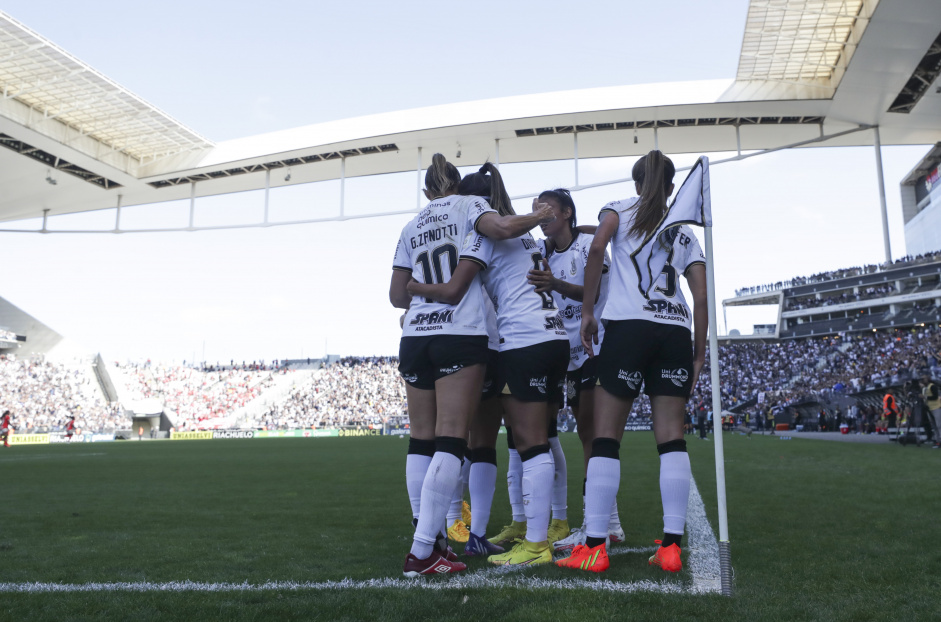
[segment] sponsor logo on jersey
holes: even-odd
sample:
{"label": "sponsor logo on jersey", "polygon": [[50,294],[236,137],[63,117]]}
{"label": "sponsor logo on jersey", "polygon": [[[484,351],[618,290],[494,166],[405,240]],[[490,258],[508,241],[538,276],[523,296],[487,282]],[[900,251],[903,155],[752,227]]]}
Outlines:
{"label": "sponsor logo on jersey", "polygon": [[560,316],[565,320],[581,320],[582,314],[582,305],[570,305],[560,311]]}
{"label": "sponsor logo on jersey", "polygon": [[421,216],[417,224],[417,228],[420,229],[429,224],[433,223],[446,222],[449,218],[450,215],[448,213],[440,214],[435,214],[431,213],[426,215]]}
{"label": "sponsor logo on jersey", "polygon": [[439,373],[446,375],[449,375],[461,370],[464,366],[463,364],[460,364],[449,367],[439,368]]}
{"label": "sponsor logo on jersey", "polygon": [[689,320],[689,314],[688,309],[683,305],[659,299],[650,299],[643,308],[643,310],[654,313],[654,317],[658,319],[664,319],[678,321]]}
{"label": "sponsor logo on jersey", "polygon": [[403,379],[407,382],[410,383],[414,383],[418,380],[418,375],[416,374],[402,374]]}
{"label": "sponsor logo on jersey", "polygon": [[564,325],[561,319],[558,316],[555,315],[551,316],[546,316],[545,321],[544,327],[546,330],[560,332],[558,331],[562,331],[561,334],[565,334]]}
{"label": "sponsor logo on jersey", "polygon": [[431,313],[419,313],[412,319],[409,325],[412,326],[418,326],[429,325],[434,326],[453,322],[453,309],[448,309],[440,312],[436,311]]}
{"label": "sponsor logo on jersey", "polygon": [[547,378],[548,377],[544,376],[540,378],[530,378],[529,385],[531,387],[535,387],[539,392],[545,394],[546,392]]}
{"label": "sponsor logo on jersey", "polygon": [[619,369],[618,374],[618,379],[624,380],[631,389],[635,390],[639,388],[643,380],[642,373],[638,371],[632,372],[628,372],[622,369]]}
{"label": "sponsor logo on jersey", "polygon": [[670,380],[678,387],[682,387],[687,381],[689,377],[689,372],[685,369],[679,368],[674,370],[665,369],[661,370],[661,378]]}

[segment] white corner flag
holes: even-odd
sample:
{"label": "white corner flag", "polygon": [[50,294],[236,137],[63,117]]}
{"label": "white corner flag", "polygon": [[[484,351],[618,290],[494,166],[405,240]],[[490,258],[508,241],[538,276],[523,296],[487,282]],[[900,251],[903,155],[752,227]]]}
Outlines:
{"label": "white corner flag", "polygon": [[631,257],[639,278],[639,289],[645,298],[649,298],[649,292],[653,288],[667,261],[680,225],[687,224],[705,227],[712,227],[709,164],[707,156],[701,156],[692,167],[656,230],[644,240]]}

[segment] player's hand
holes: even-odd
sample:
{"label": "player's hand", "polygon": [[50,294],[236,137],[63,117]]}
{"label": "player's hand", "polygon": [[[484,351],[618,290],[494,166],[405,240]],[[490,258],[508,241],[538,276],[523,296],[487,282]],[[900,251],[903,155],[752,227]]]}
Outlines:
{"label": "player's hand", "polygon": [[415,285],[419,283],[413,278],[411,278],[408,283],[406,287],[408,293],[414,296],[416,294],[414,290],[413,285]]}
{"label": "player's hand", "polygon": [[698,381],[700,375],[705,363],[705,357],[695,359],[693,365],[693,372],[692,377],[691,394],[695,391]]}
{"label": "player's hand", "polygon": [[542,203],[538,202],[538,199],[534,199],[533,204],[533,211],[537,216],[539,225],[544,225],[553,222],[556,218],[555,214],[551,206],[547,203]]}
{"label": "player's hand", "polygon": [[534,286],[536,293],[547,293],[552,291],[555,287],[556,280],[553,276],[547,261],[542,259],[543,270],[529,270],[527,277],[528,283]]}
{"label": "player's hand", "polygon": [[593,315],[588,315],[583,312],[580,333],[582,344],[586,353],[591,358],[595,357],[594,346],[598,344],[598,323],[596,319]]}

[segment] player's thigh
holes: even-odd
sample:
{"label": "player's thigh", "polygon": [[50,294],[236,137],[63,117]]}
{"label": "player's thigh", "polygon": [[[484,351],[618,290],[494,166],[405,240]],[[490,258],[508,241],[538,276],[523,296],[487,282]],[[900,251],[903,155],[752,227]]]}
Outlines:
{"label": "player's thigh", "polygon": [[482,399],[478,407],[477,414],[471,419],[469,445],[473,449],[480,448],[495,448],[502,419],[504,415],[501,398],[497,396]]}
{"label": "player's thigh", "polygon": [[436,436],[449,436],[459,438],[466,438],[471,415],[476,412],[479,404],[485,369],[483,364],[478,363],[466,366],[461,369],[440,378],[435,383],[436,405],[437,410],[436,431]]}
{"label": "player's thigh", "polygon": [[594,391],[594,438],[613,438],[620,441],[623,435],[624,427],[633,405],[634,399],[629,397],[622,397],[611,393],[599,385]]}
{"label": "player's thigh", "polygon": [[502,396],[503,407],[513,432],[513,439],[517,451],[522,452],[532,447],[548,444],[547,415],[550,407],[548,402],[543,401],[535,402],[529,402],[523,401],[510,395]]}
{"label": "player's thigh", "polygon": [[423,440],[432,440],[435,435],[436,405],[436,396],[434,390],[425,390],[416,388],[406,383],[406,397],[408,402],[410,437]]}

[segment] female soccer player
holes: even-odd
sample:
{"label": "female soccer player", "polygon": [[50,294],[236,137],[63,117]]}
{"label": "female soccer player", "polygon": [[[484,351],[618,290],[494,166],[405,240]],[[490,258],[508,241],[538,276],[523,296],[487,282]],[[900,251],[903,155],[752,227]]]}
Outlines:
{"label": "female soccer player", "polygon": [[[558,308],[568,336],[570,349],[570,360],[566,377],[567,398],[578,424],[578,434],[583,446],[585,469],[591,454],[591,444],[594,439],[594,389],[597,381],[596,360],[587,355],[581,341],[580,330],[581,326],[584,272],[593,235],[579,231],[575,204],[568,189],[561,188],[542,192],[536,201],[550,205],[556,215],[556,220],[541,227],[547,238],[541,244],[548,270],[531,270],[528,279],[538,292],[551,293]],[[552,417],[549,442],[552,449],[556,470],[556,483],[553,492],[550,540],[556,550],[567,551],[584,542],[584,524],[570,535],[566,513],[567,488],[558,484],[566,481],[565,460],[557,434],[554,429],[556,420]],[[599,294],[594,308],[601,312],[607,298],[609,260],[605,251]],[[610,542],[618,542],[624,539],[615,501],[612,509],[608,533]],[[599,327],[599,344],[603,336],[604,327]]]}
{"label": "female soccer player", "polygon": [[441,154],[435,154],[425,177],[425,194],[431,203],[404,227],[396,249],[389,298],[394,307],[407,309],[400,346],[400,372],[405,380],[410,418],[411,441],[406,466],[406,479],[416,525],[414,540],[403,571],[408,576],[448,573],[466,569],[447,548],[443,530],[446,513],[458,480],[465,451],[469,415],[476,410],[481,391],[487,357],[487,333],[483,315],[483,298],[479,284],[449,303],[427,298],[412,299],[406,288],[410,280],[419,279],[427,283],[446,283],[460,272],[459,251],[469,232],[478,231],[497,238],[518,236],[553,217],[550,210],[523,216],[501,217],[483,199],[455,196],[461,175]]}
{"label": "female soccer player", "polygon": [[[522,488],[527,526],[525,538],[508,552],[489,556],[488,560],[495,564],[512,565],[528,565],[552,562],[552,550],[547,540],[554,470],[547,434],[548,415],[557,411],[561,398],[561,386],[569,359],[567,337],[551,295],[536,293],[527,280],[528,271],[541,265],[542,256],[535,241],[529,233],[500,242],[482,234],[472,235],[463,246],[461,263],[451,281],[441,285],[411,282],[408,287],[411,294],[452,302],[459,299],[471,288],[474,275],[481,271],[483,283],[496,308],[500,345],[497,372],[504,408],[512,427],[516,446],[523,464]],[[493,205],[502,216],[515,214],[496,167],[487,162],[479,172],[465,177],[459,190],[463,194],[489,194]]]}
{"label": "female soccer player", "polygon": [[[602,316],[607,322],[598,362],[599,387],[595,397],[595,436],[588,468],[586,504],[586,544],[575,547],[571,556],[556,563],[560,566],[600,572],[610,567],[605,542],[610,508],[619,487],[620,472],[619,449],[625,422],[642,385],[652,404],[654,434],[660,456],[660,483],[665,531],[657,551],[648,562],[673,573],[682,569],[680,542],[684,531],[691,473],[683,432],[685,406],[704,364],[707,323],[705,260],[696,238],[686,225],[657,240],[650,240],[667,211],[667,198],[673,193],[675,169],[671,160],[655,149],[635,163],[632,172],[638,197],[607,204],[599,216],[600,224],[590,248],[586,269],[581,328],[582,343],[588,353],[598,338],[599,324],[594,312],[601,276],[605,248],[610,240],[613,250],[609,294]],[[670,253],[649,300],[641,293],[631,254],[646,242],[662,245],[660,251]],[[678,274],[686,276],[694,301],[693,314],[679,287]],[[695,327],[695,345],[690,334],[691,316]]]}

